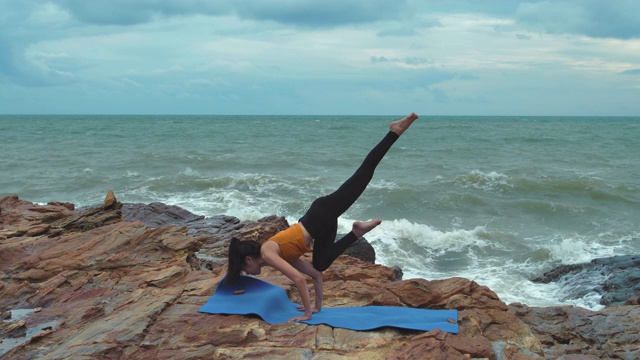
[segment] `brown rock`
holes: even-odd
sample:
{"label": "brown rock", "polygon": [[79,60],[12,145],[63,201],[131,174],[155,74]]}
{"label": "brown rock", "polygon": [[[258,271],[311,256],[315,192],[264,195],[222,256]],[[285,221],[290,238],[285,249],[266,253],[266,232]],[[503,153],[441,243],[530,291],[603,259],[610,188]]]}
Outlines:
{"label": "brown rock", "polygon": [[46,271],[41,269],[34,269],[32,268],[25,271],[20,272],[13,275],[12,278],[16,280],[26,280],[36,282],[46,280],[52,276]]}
{"label": "brown rock", "polygon": [[106,210],[116,206],[117,202],[114,192],[110,190],[107,194],[103,203],[102,209]]}
{"label": "brown rock", "polygon": [[455,349],[445,341],[446,336],[443,336],[439,330],[434,330],[422,335],[410,337],[395,344],[386,356],[387,359],[396,359],[400,360],[409,359],[461,359],[465,356]]}
{"label": "brown rock", "polygon": [[57,203],[43,206],[20,200],[17,195],[12,195],[4,198],[0,198],[0,225],[0,240],[21,237],[25,235],[29,237],[42,235],[49,231],[53,223],[74,213],[66,207]]}
{"label": "brown rock", "polygon": [[[14,196],[0,199],[0,237],[0,309],[43,307],[41,311],[28,314],[24,326],[41,331],[21,345],[0,356],[8,358],[127,358],[154,359],[244,358],[391,359],[423,358],[444,359],[538,359],[542,356],[557,358],[569,354],[631,359],[637,350],[638,307],[620,307],[617,311],[585,313],[566,308],[548,313],[539,309],[506,305],[489,289],[463,278],[430,281],[422,279],[400,280],[396,269],[365,262],[349,256],[341,256],[324,275],[324,306],[391,305],[438,309],[459,309],[460,334],[455,335],[435,330],[426,333],[388,328],[364,332],[295,323],[271,325],[254,316],[200,314],[196,311],[213,293],[226,271],[224,265],[228,240],[235,236],[263,241],[288,225],[285,219],[273,216],[255,221],[237,221],[230,217],[197,219],[192,223],[164,224],[150,227],[139,221],[124,221],[118,201],[109,202],[109,206],[79,211],[57,202],[42,206],[22,201]],[[294,301],[299,300],[296,288],[289,279],[273,269],[265,268],[260,278],[284,289]],[[211,270],[205,270],[195,254],[200,248],[217,261],[208,260]],[[584,344],[599,338],[597,350]],[[52,226],[41,235],[28,229],[44,228]]]}
{"label": "brown rock", "polygon": [[174,265],[168,268],[159,271],[154,274],[150,275],[150,280],[148,284],[151,286],[160,287],[165,287],[170,284],[180,279],[185,276],[189,272],[186,268],[179,266]]}
{"label": "brown rock", "polygon": [[27,229],[27,230],[24,235],[28,237],[32,237],[41,235],[46,233],[51,229],[51,225],[49,224],[39,224]]}
{"label": "brown rock", "polygon": [[105,310],[103,306],[93,306],[85,311],[81,318],[83,320],[88,320],[103,316],[105,312]]}
{"label": "brown rock", "polygon": [[48,202],[47,205],[56,206],[61,206],[67,208],[67,209],[72,211],[75,210],[75,205],[71,203],[65,202]]}
{"label": "brown rock", "polygon": [[26,323],[23,319],[15,322],[5,321],[0,321],[0,335],[3,337],[12,338],[21,337],[26,335]]}
{"label": "brown rock", "polygon": [[139,221],[149,227],[157,228],[171,225],[182,226],[195,221],[204,219],[204,216],[197,215],[190,212],[177,206],[172,206],[157,202],[147,204],[123,204],[122,209],[124,220],[129,221]]}

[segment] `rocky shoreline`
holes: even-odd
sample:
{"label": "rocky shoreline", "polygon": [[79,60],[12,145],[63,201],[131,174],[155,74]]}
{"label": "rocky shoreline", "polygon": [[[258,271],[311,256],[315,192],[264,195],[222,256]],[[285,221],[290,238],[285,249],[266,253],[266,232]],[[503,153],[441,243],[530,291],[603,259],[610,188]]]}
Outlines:
{"label": "rocky shoreline", "polygon": [[[539,308],[518,304],[505,305],[491,289],[464,278],[429,281],[422,279],[402,279],[401,270],[374,264],[375,254],[364,240],[348,256],[341,256],[325,274],[325,306],[387,305],[459,310],[460,333],[455,335],[437,330],[426,332],[386,329],[364,332],[295,323],[270,325],[256,317],[199,314],[197,310],[211,295],[224,274],[227,242],[232,236],[263,241],[288,225],[284,218],[273,216],[254,221],[245,221],[229,216],[206,218],[177,207],[163,204],[121,204],[110,191],[101,207],[78,209],[71,203],[57,202],[41,205],[21,200],[17,195],[0,198],[0,359],[68,359],[87,358],[118,359],[280,358],[351,359],[473,359],[634,359],[640,357],[640,309],[637,298],[637,282],[615,279],[601,287],[605,290],[623,288],[624,293],[616,292],[607,308],[597,312],[570,306]],[[294,301],[298,298],[294,285],[283,275],[267,269],[260,278],[282,287]],[[587,266],[578,269],[562,269],[555,275],[565,279],[574,271],[589,271]],[[626,258],[626,269],[635,270],[638,266],[637,257]],[[611,269],[610,262],[602,261],[594,265],[595,272]],[[550,275],[542,281],[555,280]]]}

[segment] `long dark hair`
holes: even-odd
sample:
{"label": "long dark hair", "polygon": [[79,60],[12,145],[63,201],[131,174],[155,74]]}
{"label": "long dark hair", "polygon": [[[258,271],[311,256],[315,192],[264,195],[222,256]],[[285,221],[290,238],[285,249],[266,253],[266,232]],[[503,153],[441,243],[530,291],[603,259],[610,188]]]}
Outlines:
{"label": "long dark hair", "polygon": [[245,256],[260,257],[260,252],[261,244],[256,241],[251,240],[241,241],[234,237],[230,240],[228,255],[228,270],[225,278],[225,282],[230,283],[234,283],[239,279],[245,260]]}

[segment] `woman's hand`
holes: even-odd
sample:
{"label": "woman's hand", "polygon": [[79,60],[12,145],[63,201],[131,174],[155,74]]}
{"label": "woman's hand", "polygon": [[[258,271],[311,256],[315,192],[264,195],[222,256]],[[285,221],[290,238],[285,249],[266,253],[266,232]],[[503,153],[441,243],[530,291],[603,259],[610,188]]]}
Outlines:
{"label": "woman's hand", "polygon": [[[322,307],[323,297],[323,283],[322,272],[316,270],[311,264],[300,258],[291,264],[296,268],[296,269],[303,273],[312,277],[314,285],[315,293],[315,306],[312,310],[312,313],[316,313],[320,311]],[[298,307],[298,310],[303,311],[305,310],[304,306],[302,305]]]}

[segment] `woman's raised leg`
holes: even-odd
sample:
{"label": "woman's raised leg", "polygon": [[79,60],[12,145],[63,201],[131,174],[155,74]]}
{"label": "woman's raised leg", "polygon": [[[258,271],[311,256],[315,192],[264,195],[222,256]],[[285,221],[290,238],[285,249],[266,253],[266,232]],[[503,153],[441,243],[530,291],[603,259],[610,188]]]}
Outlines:
{"label": "woman's raised leg", "polygon": [[373,176],[376,167],[391,147],[403,132],[407,130],[418,117],[414,112],[405,117],[390,124],[390,130],[380,142],[371,150],[355,173],[333,193],[315,200],[300,221],[315,240],[313,254],[313,265],[318,271],[323,271],[349,246],[365,233],[369,231],[379,224],[379,219],[368,222],[360,222],[354,223],[354,230],[338,241],[334,243],[337,230],[337,220],[358,198],[366,188]]}

